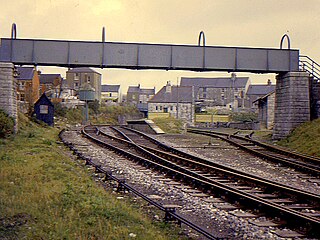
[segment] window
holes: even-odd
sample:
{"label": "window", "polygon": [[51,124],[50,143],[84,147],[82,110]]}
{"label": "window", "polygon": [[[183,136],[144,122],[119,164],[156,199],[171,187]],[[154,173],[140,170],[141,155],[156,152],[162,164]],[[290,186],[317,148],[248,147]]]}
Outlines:
{"label": "window", "polygon": [[163,107],[161,105],[160,107],[160,111],[162,111]]}
{"label": "window", "polygon": [[40,105],[40,114],[48,114],[48,105]]}
{"label": "window", "polygon": [[20,90],[24,90],[25,86],[25,82],[20,82],[19,85]]}
{"label": "window", "polygon": [[170,111],[173,111],[173,106],[170,106]]}
{"label": "window", "polygon": [[74,80],[79,80],[79,73],[75,73],[74,76]]}
{"label": "window", "polygon": [[157,109],[155,110],[158,110],[158,106],[154,107]]}
{"label": "window", "polygon": [[112,93],[109,93],[109,97],[112,97]]}
{"label": "window", "polygon": [[25,94],[20,94],[20,101],[25,101]]}
{"label": "window", "polygon": [[163,108],[164,112],[164,113],[168,113],[168,108],[166,107]]}
{"label": "window", "polygon": [[74,83],[74,87],[77,88],[79,84],[78,83]]}
{"label": "window", "polygon": [[91,82],[90,76],[87,76],[87,81],[86,79],[87,83],[89,83]]}

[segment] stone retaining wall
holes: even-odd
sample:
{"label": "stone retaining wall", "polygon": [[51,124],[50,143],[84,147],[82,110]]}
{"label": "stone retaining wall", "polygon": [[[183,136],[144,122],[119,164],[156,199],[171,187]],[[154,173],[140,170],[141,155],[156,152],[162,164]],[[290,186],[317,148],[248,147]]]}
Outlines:
{"label": "stone retaining wall", "polygon": [[281,139],[289,135],[291,131],[299,125],[305,122],[310,121],[310,105],[309,82],[309,75],[304,72],[289,72],[282,75],[277,76],[276,90],[275,105],[275,122],[273,134],[273,139]]}
{"label": "stone retaining wall", "polygon": [[2,109],[11,116],[15,119],[15,132],[17,132],[18,126],[17,104],[17,99],[16,92],[17,84],[15,79],[13,75],[14,66],[12,63],[8,63],[0,62],[0,108]]}

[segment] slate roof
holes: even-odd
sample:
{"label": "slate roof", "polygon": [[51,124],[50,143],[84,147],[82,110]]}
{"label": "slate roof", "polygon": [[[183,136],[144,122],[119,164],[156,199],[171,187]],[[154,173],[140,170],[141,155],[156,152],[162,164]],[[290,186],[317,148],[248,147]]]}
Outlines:
{"label": "slate roof", "polygon": [[69,73],[96,73],[100,75],[101,75],[100,73],[88,67],[80,67],[78,68],[74,68],[67,71]]}
{"label": "slate roof", "polygon": [[247,95],[265,95],[273,91],[275,91],[275,85],[250,85],[247,92]]}
{"label": "slate roof", "polygon": [[101,92],[118,92],[120,88],[120,85],[101,85]]}
{"label": "slate roof", "polygon": [[180,87],[175,86],[171,86],[171,92],[166,92],[166,86],[164,86],[161,90],[154,95],[148,102],[155,103],[177,103],[175,102],[184,103],[192,103],[193,100],[192,95],[192,86],[178,86]]}
{"label": "slate roof", "polygon": [[[201,87],[220,88],[228,88],[232,87],[232,82],[230,77],[222,78],[192,78],[182,77],[181,80],[180,85],[183,86],[190,86]],[[234,87],[237,88],[244,88],[246,85],[249,79],[249,77],[236,77],[236,79],[234,83]]]}
{"label": "slate roof", "polygon": [[40,84],[53,84],[55,79],[60,78],[61,78],[61,75],[59,74],[40,74]]}
{"label": "slate roof", "polygon": [[155,89],[153,88],[149,89],[145,88],[140,88],[140,85],[136,86],[129,86],[127,93],[137,93],[145,95],[154,95],[155,93]]}
{"label": "slate roof", "polygon": [[17,78],[19,80],[31,80],[33,78],[34,72],[35,71],[34,67],[18,67],[17,70],[19,74]]}

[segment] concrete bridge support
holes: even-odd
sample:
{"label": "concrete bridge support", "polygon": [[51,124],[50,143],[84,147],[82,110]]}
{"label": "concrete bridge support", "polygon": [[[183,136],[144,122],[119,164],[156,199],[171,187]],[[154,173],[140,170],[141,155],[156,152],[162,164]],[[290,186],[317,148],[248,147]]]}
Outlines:
{"label": "concrete bridge support", "polygon": [[277,77],[276,90],[275,105],[273,139],[281,139],[289,135],[292,130],[299,125],[305,122],[310,121],[310,97],[309,82],[310,80],[309,75],[305,72],[289,72],[284,74],[279,74]]}
{"label": "concrete bridge support", "polygon": [[0,62],[0,108],[4,110],[4,111],[15,119],[15,132],[17,132],[18,126],[17,102],[16,90],[17,86],[16,81],[14,77],[14,65],[11,63]]}

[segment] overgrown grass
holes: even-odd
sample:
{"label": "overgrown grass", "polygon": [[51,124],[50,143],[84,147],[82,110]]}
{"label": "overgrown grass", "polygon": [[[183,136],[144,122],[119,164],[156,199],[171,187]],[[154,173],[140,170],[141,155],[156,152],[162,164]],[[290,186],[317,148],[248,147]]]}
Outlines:
{"label": "overgrown grass", "polygon": [[152,223],[136,206],[132,206],[130,202],[124,199],[119,200],[111,192],[107,192],[90,177],[89,171],[69,158],[64,147],[57,143],[58,130],[53,128],[45,128],[22,118],[20,122],[20,133],[14,138],[1,143],[0,152],[0,239],[128,239],[130,233],[136,234],[136,239],[179,239],[178,235],[169,233],[166,225]]}
{"label": "overgrown grass", "polygon": [[279,145],[287,147],[303,153],[311,155],[320,157],[320,119],[318,119],[313,121],[305,123],[300,126],[294,130],[290,136],[278,142]]}
{"label": "overgrown grass", "polygon": [[161,128],[164,132],[169,133],[182,133],[183,129],[183,122],[180,120],[174,119],[176,118],[158,118],[152,119],[157,126]]}

